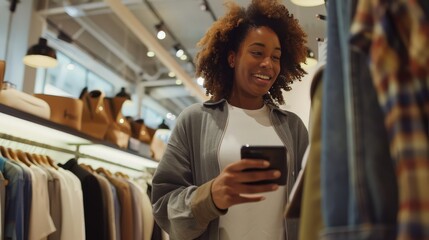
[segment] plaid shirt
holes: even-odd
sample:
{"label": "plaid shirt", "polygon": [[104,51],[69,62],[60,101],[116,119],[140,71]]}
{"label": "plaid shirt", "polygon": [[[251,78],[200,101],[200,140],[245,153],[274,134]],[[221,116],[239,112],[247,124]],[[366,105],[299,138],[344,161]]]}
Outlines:
{"label": "plaid shirt", "polygon": [[429,239],[429,125],[429,6],[429,2],[425,0],[360,0],[352,27],[352,36],[351,43],[360,50],[368,53],[370,57],[370,67],[374,85],[377,91],[379,102],[385,115],[385,123],[389,136],[391,155],[395,162],[399,192],[398,233],[397,239]]}

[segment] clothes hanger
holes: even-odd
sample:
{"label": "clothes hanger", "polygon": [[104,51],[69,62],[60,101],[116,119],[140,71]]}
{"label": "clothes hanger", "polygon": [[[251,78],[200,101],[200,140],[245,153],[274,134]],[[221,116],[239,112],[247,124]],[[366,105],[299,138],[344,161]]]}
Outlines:
{"label": "clothes hanger", "polygon": [[79,166],[80,166],[91,173],[94,173],[95,172],[93,168],[89,165],[82,163],[80,163]]}
{"label": "clothes hanger", "polygon": [[32,164],[23,151],[20,150],[16,150],[16,155],[18,160],[23,163],[29,167],[32,165]]}
{"label": "clothes hanger", "polygon": [[0,152],[1,156],[2,156],[7,159],[12,160],[11,156],[10,156],[8,151],[7,150],[4,146],[0,146]]}
{"label": "clothes hanger", "polygon": [[19,161],[19,159],[17,157],[16,153],[13,149],[9,148],[7,148],[7,153],[9,154],[10,158],[9,158],[10,160]]}
{"label": "clothes hanger", "polygon": [[50,164],[49,164],[47,159],[46,156],[39,154],[38,153],[37,157],[42,164],[48,167],[50,167]]}
{"label": "clothes hanger", "polygon": [[52,167],[57,170],[58,170],[58,166],[56,165],[54,160],[47,155],[42,155],[41,154],[42,158],[46,158],[48,165]]}
{"label": "clothes hanger", "polygon": [[46,167],[45,161],[44,163],[43,159],[40,158],[40,156],[34,153],[30,155],[32,156],[31,157],[40,165],[45,165]]}
{"label": "clothes hanger", "polygon": [[112,177],[113,175],[110,171],[101,167],[100,167],[96,169],[95,172],[104,174],[106,176]]}
{"label": "clothes hanger", "polygon": [[130,178],[128,175],[121,172],[117,172],[116,171],[115,176],[124,178],[129,180]]}
{"label": "clothes hanger", "polygon": [[39,159],[34,158],[30,153],[26,152],[24,153],[26,157],[32,164],[37,165],[41,165],[41,163],[37,160]]}

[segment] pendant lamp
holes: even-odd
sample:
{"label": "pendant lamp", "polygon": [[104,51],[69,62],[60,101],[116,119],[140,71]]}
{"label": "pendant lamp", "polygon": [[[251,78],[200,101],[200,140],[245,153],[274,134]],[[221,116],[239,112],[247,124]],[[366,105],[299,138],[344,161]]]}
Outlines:
{"label": "pendant lamp", "polygon": [[39,38],[39,40],[38,44],[34,45],[28,49],[26,56],[23,59],[24,64],[28,65],[28,66],[36,68],[39,67],[46,68],[50,68],[55,67],[58,63],[56,56],[56,51],[52,48],[47,45],[47,40],[44,38]]}
{"label": "pendant lamp", "polygon": [[310,7],[317,6],[321,5],[325,3],[325,0],[290,0],[296,5],[306,7]]}

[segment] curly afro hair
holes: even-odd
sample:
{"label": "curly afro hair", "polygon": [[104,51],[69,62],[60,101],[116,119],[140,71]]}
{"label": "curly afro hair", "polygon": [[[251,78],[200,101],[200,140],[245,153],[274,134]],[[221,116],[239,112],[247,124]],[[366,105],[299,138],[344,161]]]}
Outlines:
{"label": "curly afro hair", "polygon": [[281,46],[282,52],[280,61],[281,65],[281,69],[278,78],[269,91],[264,97],[265,103],[278,104],[284,104],[284,99],[282,93],[282,89],[287,91],[291,90],[290,85],[296,80],[300,80],[306,72],[300,67],[300,63],[305,61],[306,55],[306,35],[301,28],[297,20],[289,12],[284,5],[277,0],[252,0],[251,4],[245,9],[232,2],[229,2],[225,4],[229,10],[226,15],[214,23],[203,38],[199,41],[197,45],[200,49],[195,59],[196,65],[196,75],[205,78],[204,86],[206,89],[206,94],[211,96],[212,100],[218,100],[223,98],[228,99],[232,90],[233,80],[233,69],[230,68],[228,62],[228,54],[230,51],[237,52],[240,45],[246,36],[249,30],[264,26],[271,28],[278,36]]}

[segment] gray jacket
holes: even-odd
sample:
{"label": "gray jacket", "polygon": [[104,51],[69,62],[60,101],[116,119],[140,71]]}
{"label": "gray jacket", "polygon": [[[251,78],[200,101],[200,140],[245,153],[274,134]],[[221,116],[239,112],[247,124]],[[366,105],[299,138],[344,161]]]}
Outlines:
{"label": "gray jacket", "polygon": [[[213,180],[220,172],[217,155],[227,122],[228,110],[225,99],[215,102],[206,102],[202,104],[195,104],[184,110],[178,118],[164,155],[157,168],[152,183],[152,201],[155,220],[170,236],[171,240],[189,240],[193,239],[208,240],[218,240],[218,232],[219,216],[225,214],[227,211],[220,211],[215,207],[211,197],[210,188]],[[288,150],[291,160],[288,164],[288,177],[287,188],[289,194],[301,165],[301,161],[308,143],[308,133],[301,119],[294,113],[282,110],[274,106],[269,105],[271,121],[277,133]],[[297,221],[286,220],[288,240],[297,240]]]}

